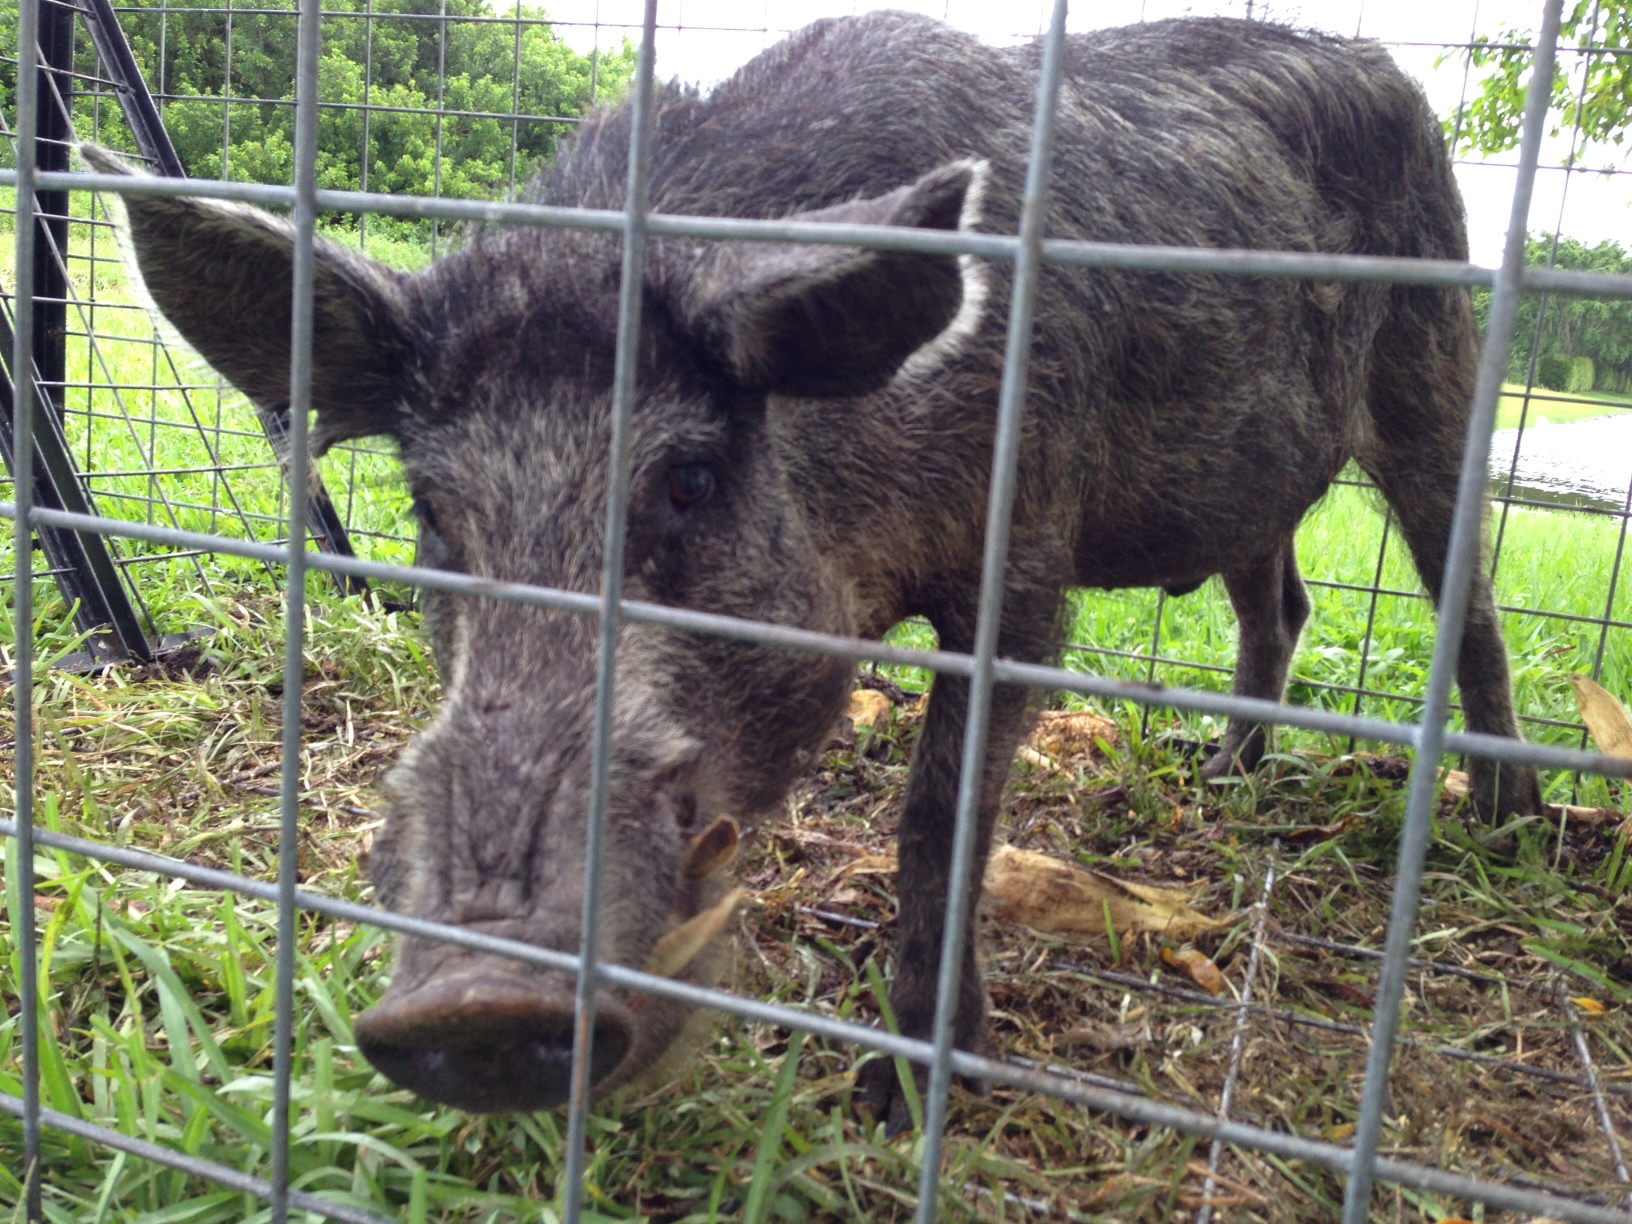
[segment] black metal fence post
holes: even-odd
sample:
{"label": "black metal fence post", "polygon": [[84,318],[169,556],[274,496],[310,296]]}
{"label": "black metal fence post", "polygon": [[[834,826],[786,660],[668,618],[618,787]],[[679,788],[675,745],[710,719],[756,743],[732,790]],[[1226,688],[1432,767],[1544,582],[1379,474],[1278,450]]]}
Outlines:
{"label": "black metal fence post", "polygon": [[[36,238],[32,245],[31,301],[14,303],[14,309],[31,311],[31,370],[17,370],[7,361],[7,377],[0,377],[0,404],[7,416],[0,428],[0,452],[10,470],[16,471],[11,413],[15,387],[25,378],[34,389],[32,489],[37,506],[83,513],[95,512],[74,466],[61,425],[66,367],[68,282],[66,272],[70,203],[68,191],[46,190],[36,194]],[[104,537],[41,526],[36,537],[65,602],[75,609],[75,628],[87,636],[87,650],[94,664],[128,658],[150,661],[154,654]],[[53,0],[46,0],[39,8],[39,72],[36,79],[34,130],[38,164],[41,171],[68,170],[72,138],[71,109],[76,10]],[[11,356],[13,330],[10,320],[0,316],[0,343]],[[17,548],[32,548],[31,536],[19,531]]]}
{"label": "black metal fence post", "polygon": [[[37,193],[36,223],[39,231],[33,250],[34,286],[32,350],[41,392],[60,420],[63,408],[66,371],[68,289],[64,261],[68,247],[70,196],[66,190],[43,190]],[[39,171],[64,171],[70,169],[75,27],[75,10],[56,0],[48,0],[40,7],[38,100],[35,120]]]}
{"label": "black metal fence post", "polygon": [[[62,425],[67,359],[69,192],[38,191],[34,211],[36,229],[31,260],[32,299],[12,306],[29,310],[31,369],[18,370],[7,360],[7,375],[0,377],[0,406],[8,417],[0,426],[0,456],[15,473],[16,446],[10,418],[16,387],[25,378],[34,389],[33,476],[34,505],[91,515],[95,510],[74,466]],[[37,541],[79,632],[86,634],[86,648],[94,665],[132,658],[150,662],[154,655],[106,541],[101,535],[79,534],[55,527],[40,527]],[[34,79],[34,137],[39,171],[67,170],[73,137],[73,8],[53,0],[39,6],[39,72]],[[13,333],[10,318],[0,318],[0,342],[10,358]],[[15,547],[31,551],[35,537],[19,530]]]}
{"label": "black metal fence post", "polygon": [[[116,662],[127,657],[151,662],[154,651],[143,631],[106,541],[102,535],[42,525],[33,532],[66,604],[75,609],[75,629],[87,635],[86,649],[93,664]],[[50,403],[48,385],[28,371],[34,389],[35,421],[32,473],[33,502],[39,507],[88,514],[95,512],[73,466],[57,412],[38,412],[41,403]],[[16,472],[14,437],[11,420],[16,382],[0,373],[0,453],[9,471]],[[14,332],[7,318],[0,316],[0,343],[10,355]],[[26,533],[19,528],[16,547],[28,548]]]}
{"label": "black metal fence post", "polygon": [[[85,21],[106,77],[114,83],[120,106],[141,153],[154,172],[165,177],[187,177],[110,0],[86,0],[79,10]],[[313,473],[309,485],[306,520],[320,550],[346,556],[356,556],[344,523],[320,477]],[[289,471],[286,437],[289,431],[287,412],[272,412],[257,407],[257,415],[268,440],[285,471]],[[336,574],[335,580],[345,594],[368,595],[370,588],[367,581],[357,576]]]}

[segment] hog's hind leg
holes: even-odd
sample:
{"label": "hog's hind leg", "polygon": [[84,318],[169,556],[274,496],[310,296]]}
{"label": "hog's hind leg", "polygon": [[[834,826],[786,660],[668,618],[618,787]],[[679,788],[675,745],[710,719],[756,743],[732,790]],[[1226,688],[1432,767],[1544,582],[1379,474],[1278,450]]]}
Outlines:
{"label": "hog's hind leg", "polygon": [[[1393,290],[1393,314],[1376,337],[1367,402],[1375,433],[1357,456],[1394,511],[1423,583],[1439,608],[1478,356],[1478,338],[1471,307],[1465,294],[1397,285]],[[1457,680],[1468,729],[1475,732],[1518,738],[1506,648],[1484,563],[1475,566],[1458,659]],[[1476,757],[1468,763],[1474,808],[1487,819],[1541,812],[1541,797],[1535,769]]]}
{"label": "hog's hind leg", "polygon": [[[1238,647],[1233,689],[1234,695],[1276,701],[1281,699],[1299,637],[1311,607],[1297,564],[1294,541],[1289,534],[1270,552],[1222,575],[1238,622]],[[1223,778],[1233,771],[1252,772],[1266,750],[1267,734],[1263,724],[1231,717],[1220,750],[1201,767],[1203,779]]]}

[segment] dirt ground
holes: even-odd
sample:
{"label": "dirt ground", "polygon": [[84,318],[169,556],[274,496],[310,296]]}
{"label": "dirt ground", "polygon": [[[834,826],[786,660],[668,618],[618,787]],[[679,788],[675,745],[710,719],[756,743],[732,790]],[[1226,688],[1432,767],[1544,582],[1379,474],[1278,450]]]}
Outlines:
{"label": "dirt ground", "polygon": [[[1286,756],[1268,761],[1256,777],[1204,790],[1194,784],[1184,754],[1152,741],[1131,749],[1116,722],[1086,714],[1060,720],[1100,727],[1099,742],[1063,741],[1046,720],[1017,765],[998,841],[1135,882],[1191,891],[1195,908],[1223,923],[1192,942],[1223,975],[1203,985],[1157,932],[1120,940],[1041,933],[982,915],[981,936],[999,1052],[1094,1075],[1152,1098],[1212,1113],[1220,1107],[1265,882],[1275,870],[1230,1117],[1267,1128],[1343,1143],[1354,1131],[1380,960],[1377,955],[1391,907],[1392,866],[1408,764],[1403,758]],[[1632,1031],[1623,1002],[1632,978],[1622,927],[1629,902],[1592,882],[1616,838],[1608,813],[1520,831],[1492,852],[1478,849],[1456,801],[1446,797],[1428,872],[1383,1145],[1387,1154],[1475,1176],[1610,1203],[1618,1185],[1614,1156],[1575,1042],[1578,1032],[1595,1062],[1610,1126],[1632,1135]],[[921,707],[897,692],[885,722],[840,741],[792,803],[787,824],[766,827],[743,864],[743,881],[759,902],[745,914],[742,990],[809,975],[807,946],[832,946],[857,964],[888,949],[895,904],[890,864],[895,821]],[[1001,1151],[1036,1169],[1104,1170],[1091,1192],[1051,1196],[1051,1208],[1096,1212],[1130,1189],[1129,1152],[1148,1139],[1142,1128],[1110,1118],[1085,1145],[1083,1131],[1027,1119],[1059,1106],[999,1086],[988,1101],[959,1096],[968,1132],[979,1133],[993,1112],[1016,1111],[998,1133]],[[1341,1202],[1341,1182],[1247,1150],[1225,1149],[1211,1200],[1229,1220],[1297,1218]],[[1209,1151],[1200,1143],[1180,1162],[1152,1162],[1169,1210],[1200,1208]],[[837,993],[846,971],[830,956],[814,997]],[[1304,1204],[1289,1217],[1276,1207],[1290,1191]]]}

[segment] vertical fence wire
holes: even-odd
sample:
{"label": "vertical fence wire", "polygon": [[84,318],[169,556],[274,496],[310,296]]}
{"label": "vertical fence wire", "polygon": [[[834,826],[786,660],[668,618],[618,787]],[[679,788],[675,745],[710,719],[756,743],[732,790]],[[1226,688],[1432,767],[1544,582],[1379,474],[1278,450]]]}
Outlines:
{"label": "vertical fence wire", "polygon": [[[1361,638],[1355,692],[1350,712],[1357,717],[1362,713],[1367,673],[1374,651],[1373,640],[1391,529],[1393,522],[1393,510],[1389,506],[1384,512],[1371,590],[1368,597],[1365,627]],[[1353,752],[1356,745],[1355,737],[1349,737],[1348,751]]]}
{"label": "vertical fence wire", "polygon": [[[1596,681],[1601,678],[1604,660],[1625,556],[1629,525],[1632,525],[1632,478],[1629,478],[1626,495],[1622,503],[1622,514],[1604,607],[1605,611],[1599,628],[1597,644],[1594,653],[1590,675]],[[1584,748],[1588,739],[1584,731],[1581,743]]]}
{"label": "vertical fence wire", "polygon": [[1624,1187],[1632,1182],[1632,1176],[1625,1161],[1619,1135],[1608,1106],[1600,1074],[1580,1022],[1579,1012],[1569,994],[1565,978],[1561,976],[1557,980],[1555,993],[1557,1005],[1563,1013],[1570,1032],[1573,1045],[1586,1077],[1598,1122],[1606,1140],[1617,1179]]}
{"label": "vertical fence wire", "polygon": [[[365,0],[365,38],[363,87],[360,177],[359,190],[368,193],[371,158],[372,117],[374,108],[371,104],[374,72],[374,41],[375,31],[374,0]],[[367,214],[358,214],[359,249],[367,253]]]}
{"label": "vertical fence wire", "polygon": [[925,1112],[917,1210],[917,1224],[934,1223],[951,1074],[951,1055],[965,941],[970,917],[970,887],[984,785],[994,662],[998,646],[1035,305],[1046,225],[1058,95],[1064,67],[1067,0],[1056,0],[1043,46],[1015,266],[988,503],[972,672],[968,682],[967,711],[939,969],[933,1035],[934,1048]]}
{"label": "vertical fence wire", "polygon": [[225,0],[226,12],[224,27],[222,95],[222,111],[223,119],[221,165],[221,179],[230,180],[230,164],[231,99],[233,95],[232,78],[234,27],[234,0]]}
{"label": "vertical fence wire", "polygon": [[1465,616],[1480,552],[1491,434],[1515,324],[1527,246],[1527,223],[1544,123],[1550,102],[1562,0],[1545,0],[1524,112],[1519,159],[1503,261],[1494,288],[1462,462],[1449,550],[1439,598],[1439,624],[1411,774],[1383,964],[1376,998],[1366,1078],[1354,1145],[1354,1161],[1344,1203],[1343,1224],[1365,1224],[1388,1090],[1388,1083],[1420,897],[1423,872],[1445,738],[1450,691],[1459,655]]}
{"label": "vertical fence wire", "polygon": [[520,132],[520,84],[523,30],[521,0],[515,0],[513,42],[513,59],[511,93],[510,145],[508,163],[508,186],[507,199],[516,199],[517,172]]}
{"label": "vertical fence wire", "polygon": [[[1525,388],[1512,456],[1503,486],[1503,498],[1491,550],[1490,574],[1493,583],[1497,572],[1507,529],[1527,418],[1533,401],[1545,323],[1553,295],[1543,292],[1536,299],[1536,318],[1528,362]],[[1588,46],[1581,55],[1581,75],[1568,151],[1563,162],[1564,177],[1548,253],[1548,268],[1556,267],[1569,194],[1582,135],[1585,104],[1594,58],[1589,33]],[[1602,5],[1600,0],[1591,11],[1589,30],[1595,30]],[[1525,237],[1528,245],[1528,224]]]}
{"label": "vertical fence wire", "polygon": [[[1229,1061],[1219,1103],[1218,1117],[1229,1121],[1245,1053],[1247,1028],[1251,1020],[1253,995],[1264,949],[1270,902],[1276,880],[1276,861],[1272,859],[1267,870],[1253,930],[1252,942],[1231,1037]],[[1215,1137],[1211,1144],[1202,1195],[1203,1202],[1196,1218],[1196,1224],[1211,1224],[1214,1208],[1212,1200],[1225,1145],[1221,1139]]]}
{"label": "vertical fence wire", "polygon": [[29,517],[33,505],[35,382],[33,376],[35,197],[39,6],[45,0],[21,0],[18,12],[16,186],[13,345],[13,478],[16,515],[14,522],[14,641],[12,667],[15,710],[15,807],[17,871],[7,873],[15,896],[16,937],[20,947],[19,1011],[20,1015],[24,1142],[24,1211],[29,1224],[42,1220],[42,1195],[39,1033],[41,998],[34,904],[34,755],[32,705],[33,682],[33,534]]}
{"label": "vertical fence wire", "polygon": [[[1536,295],[1534,325],[1524,367],[1523,385],[1510,456],[1500,471],[1492,468],[1491,500],[1494,508],[1494,536],[1490,548],[1489,577],[1494,587],[1498,581],[1513,510],[1518,507],[1534,508],[1546,504],[1531,497],[1519,485],[1521,465],[1527,438],[1532,437],[1539,424],[1531,418],[1536,400],[1548,401],[1551,388],[1539,381],[1545,324],[1551,310],[1564,309],[1556,296],[1543,291]],[[1557,267],[1571,185],[1584,172],[1578,160],[1585,155],[1583,131],[1593,62],[1612,52],[1596,40],[1603,4],[1599,0],[1588,15],[1587,32],[1573,49],[1582,66],[1574,92],[1569,144],[1559,167],[1563,174],[1556,220],[1547,242],[1547,268]],[[1573,620],[1582,625],[1596,623],[1598,632],[1589,672],[1593,680],[1600,678],[1612,628],[1631,629],[1615,622],[1614,609],[1621,562],[1632,513],[1632,485],[1628,483],[1626,497],[1597,506],[1602,490],[1593,494],[1591,511],[1620,521],[1606,596],[1601,616],[1569,617],[1543,607],[1499,607],[1500,612],[1531,618]],[[1477,9],[1475,5],[1475,25],[1468,38],[1463,87],[1451,141],[1453,158],[1461,139],[1467,107],[1468,74],[1473,64],[1471,49],[1478,40]],[[1573,729],[1577,745],[1587,747],[1591,734],[1583,724],[1519,713],[1521,724]],[[1569,802],[1577,802],[1581,780],[1572,779]]]}
{"label": "vertical fence wire", "polygon": [[[437,89],[434,126],[433,184],[432,195],[440,197],[442,191],[445,117],[445,105],[447,81],[446,65],[448,42],[447,0],[439,0],[437,59]],[[439,251],[440,222],[433,220],[431,231],[431,254],[434,260]]]}
{"label": "vertical fence wire", "polygon": [[639,339],[645,263],[657,0],[646,0],[630,130],[619,306],[611,417],[595,707],[578,978],[576,983],[564,1214],[565,1224],[577,1224],[581,1209],[586,1150],[599,934],[616,683],[616,651],[619,634],[630,473],[629,423],[632,413],[640,350]]}
{"label": "vertical fence wire", "polygon": [[[291,1081],[293,1075],[295,946],[298,913],[294,897],[298,880],[299,814],[303,736],[304,630],[306,587],[307,496],[288,496],[283,714],[280,800],[274,1046],[274,1103],[272,1113],[271,1224],[284,1224],[288,1214]],[[308,420],[313,382],[313,360],[318,74],[321,33],[319,0],[302,0],[297,28],[296,132],[294,149],[295,199],[291,289],[288,475],[291,491],[309,488]]]}

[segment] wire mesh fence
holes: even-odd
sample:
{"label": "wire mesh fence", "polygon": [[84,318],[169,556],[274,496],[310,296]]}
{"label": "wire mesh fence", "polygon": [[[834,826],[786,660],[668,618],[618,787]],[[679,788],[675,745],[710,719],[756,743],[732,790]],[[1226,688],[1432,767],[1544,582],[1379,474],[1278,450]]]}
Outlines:
{"label": "wire mesh fence", "polygon": [[[216,532],[266,539],[282,524],[283,481],[247,403],[154,331],[143,304],[131,297],[101,198],[77,195],[90,214],[66,226],[54,259],[70,286],[72,376],[51,381],[87,487],[104,513]],[[1556,391],[1537,382],[1548,305],[1542,301],[1529,356],[1516,353],[1510,369],[1524,377],[1505,397],[1493,468],[1496,542],[1489,561],[1511,637],[1550,663],[1520,668],[1518,698],[1524,723],[1542,742],[1585,744],[1584,731],[1555,662],[1564,658],[1618,690],[1632,647],[1623,564],[1631,472],[1619,472],[1618,442],[1607,434],[1600,462],[1582,468],[1579,455],[1549,456],[1546,431],[1531,423],[1618,407],[1614,393]],[[357,100],[325,97],[328,114],[362,117],[339,135],[325,134],[325,154],[355,141],[355,158],[326,172],[325,186],[477,198],[523,186],[574,120],[521,107],[524,83],[543,72],[523,35],[548,37],[545,19],[518,10],[506,17],[364,10],[325,13],[341,52],[365,63]],[[1403,640],[1430,612],[1387,515],[1374,515],[1369,481],[1355,471],[1306,527],[1302,551],[1318,610],[1292,680],[1293,701],[1398,719],[1412,717],[1421,697],[1426,655]],[[287,169],[262,153],[286,147],[292,98],[269,96],[280,79],[286,94],[294,10],[159,6],[116,10],[144,58],[158,67],[153,96],[171,129],[183,133],[176,151],[201,173],[274,180]],[[1072,627],[1065,658],[1121,678],[1223,689],[1232,671],[1232,628],[1222,587],[1217,581],[1184,600],[1142,590],[1085,597]],[[343,531],[370,556],[412,557],[409,499],[387,454],[351,443],[323,463]],[[73,72],[51,76],[78,81],[67,108],[61,84],[46,99],[74,135],[130,149],[135,144],[87,37],[80,36]],[[437,107],[451,73],[446,51],[472,31],[502,33],[513,55],[481,77],[457,57],[452,67],[517,103],[509,112]],[[365,212],[339,231],[380,257],[417,266],[441,242],[434,218],[394,229]],[[628,48],[605,57],[593,48],[550,111],[613,96],[628,80]],[[1560,504],[1571,506],[1571,548],[1594,555],[1590,582],[1563,583],[1536,564],[1536,553],[1556,552],[1541,534]],[[1571,178],[1590,178],[1572,138],[1559,152],[1559,212],[1535,255],[1556,263]],[[412,27],[416,39],[397,58],[426,64],[422,73],[373,73],[374,28]],[[219,44],[221,97],[172,88],[201,57],[198,44]],[[787,26],[672,30],[671,36],[775,39]],[[163,593],[165,582],[131,586],[136,603]],[[158,636],[186,626],[161,623],[144,610],[147,631]],[[240,54],[234,83],[233,39],[259,49],[251,60]],[[908,626],[898,639],[927,645],[926,628]],[[603,41],[617,45],[628,27],[608,25]],[[403,131],[375,128],[375,114],[391,116]],[[420,107],[378,101],[380,96],[416,98]],[[1504,548],[1510,519],[1515,525],[1515,548]],[[247,116],[273,107],[273,121]],[[186,581],[207,580],[195,564]]]}
{"label": "wire mesh fence", "polygon": [[[274,1220],[295,1209],[350,1220],[375,1215],[289,1186],[296,909],[440,940],[578,974],[577,1066],[586,1066],[596,985],[637,989],[929,1064],[917,1215],[935,1219],[951,1073],[982,1077],[1211,1140],[1201,1215],[1210,1218],[1226,1147],[1311,1163],[1347,1177],[1346,1220],[1366,1219],[1374,1180],[1571,1221],[1627,1219],[1623,1198],[1556,1184],[1482,1181],[1377,1155],[1402,994],[1409,974],[1467,975],[1471,969],[1408,958],[1441,753],[1477,752],[1579,774],[1557,782],[1552,797],[1604,802],[1623,767],[1591,754],[1557,668],[1520,668],[1518,698],[1532,746],[1470,734],[1447,724],[1459,611],[1478,551],[1478,499],[1496,472],[1493,571],[1510,639],[1621,689],[1632,672],[1632,607],[1621,576],[1632,503],[1632,453],[1603,444],[1610,476],[1525,483],[1540,415],[1618,406],[1614,394],[1540,386],[1547,307],[1585,293],[1632,298],[1632,279],[1557,269],[1567,185],[1541,270],[1525,269],[1528,199],[1541,163],[1541,104],[1532,103],[1516,172],[1513,232],[1499,273],[1460,265],[1048,242],[1035,208],[1012,238],[646,215],[638,189],[624,215],[485,201],[515,196],[589,105],[629,91],[642,114],[662,37],[683,52],[709,38],[770,42],[781,32],[769,18],[728,30],[662,25],[648,3],[643,26],[593,22],[589,54],[572,52],[541,13],[468,8],[136,6],[116,10],[194,182],[65,176],[67,141],[86,138],[141,153],[100,50],[78,24],[85,11],[52,2],[23,5],[11,140],[17,245],[7,309],[14,340],[15,397],[13,514],[40,532],[104,541],[149,644],[187,625],[189,601],[220,586],[282,580],[290,634],[284,684],[281,858],[276,885],[35,827],[30,693],[37,666],[97,636],[49,606],[35,641],[36,601],[53,601],[52,577],[74,566],[47,551],[44,571],[19,558],[12,602],[17,797],[8,885],[28,899],[37,846],[263,899],[278,905],[275,1098],[268,1118],[269,1177],[255,1177],[43,1107],[38,1012],[18,1006],[22,1094],[0,1102],[24,1119],[22,1196],[32,1219],[41,1217],[41,1122],[268,1200]],[[1380,640],[1422,603],[1387,516],[1352,513],[1365,481],[1345,481],[1315,516],[1302,547],[1318,597],[1313,626],[1342,625],[1302,654],[1286,707],[1223,695],[1230,667],[1222,591],[1084,597],[1058,669],[999,660],[995,633],[1029,320],[1017,307],[1002,410],[979,641],[971,656],[934,652],[925,627],[905,625],[888,646],[618,600],[622,570],[611,547],[599,596],[497,584],[415,568],[408,494],[387,452],[347,443],[319,465],[337,528],[320,554],[299,546],[325,501],[285,496],[308,480],[304,412],[270,422],[161,332],[126,280],[104,191],[207,195],[295,209],[297,283],[310,291],[312,236],[319,226],[385,260],[414,267],[447,247],[458,224],[588,227],[621,234],[627,249],[619,346],[631,344],[646,237],[806,241],[949,251],[1015,262],[1018,304],[1047,263],[1481,286],[1497,357],[1487,360],[1464,475],[1445,624],[1429,653]],[[1381,961],[1372,1025],[1342,1029],[1373,1052],[1353,1146],[1232,1119],[1232,1096],[1251,1023],[1317,1027],[1306,1014],[1253,1005],[1260,968],[1280,933],[1266,927],[1272,871],[1262,889],[1217,1112],[1179,1108],[1130,1083],[953,1050],[948,1007],[970,917],[954,882],[935,1042],[926,1042],[599,962],[592,922],[577,957],[296,890],[302,730],[302,620],[309,568],[357,583],[405,584],[537,604],[601,618],[598,730],[585,913],[597,913],[616,631],[621,619],[969,678],[974,692],[966,761],[980,761],[991,686],[1015,683],[1174,711],[1190,735],[1231,714],[1257,715],[1295,732],[1407,746],[1416,756],[1386,952],[1335,944],[1331,952]],[[1602,1076],[1568,990],[1549,978],[1546,1004],[1579,1063],[1570,1072],[1407,1037],[1402,1045],[1559,1085],[1591,1099],[1615,1181],[1628,1182],[1615,1116],[1625,1087]],[[85,494],[78,504],[35,501],[32,438],[55,430]],[[580,1217],[589,1102],[581,1078],[567,1118],[563,1215]],[[1044,176],[1066,5],[1057,5],[1047,45],[1031,166]],[[19,1000],[38,996],[32,907],[13,903]],[[1528,290],[1530,346],[1519,387],[1504,391],[1507,345]],[[964,785],[953,881],[970,872],[976,785]],[[297,293],[295,388],[309,378],[310,298]],[[1533,558],[1568,556],[1586,578],[1565,590]],[[37,336],[61,328],[61,371],[39,367]],[[40,32],[59,8],[70,20],[66,55]],[[1548,5],[1536,54],[1547,63],[1560,6]],[[1556,170],[1566,183],[1580,173],[1576,130]],[[622,540],[624,504],[613,494],[607,540]],[[1560,65],[1584,85],[1593,47]],[[1150,983],[1089,970],[1123,995]],[[615,412],[626,420],[633,390],[623,381]],[[54,273],[61,301],[34,291]],[[632,164],[649,132],[636,123]]]}

